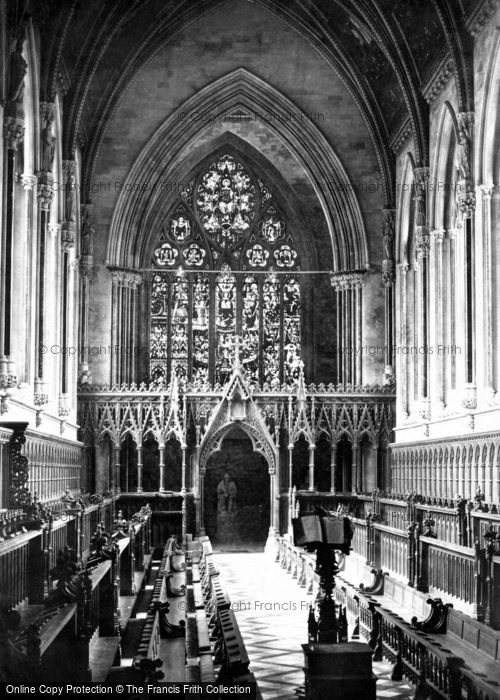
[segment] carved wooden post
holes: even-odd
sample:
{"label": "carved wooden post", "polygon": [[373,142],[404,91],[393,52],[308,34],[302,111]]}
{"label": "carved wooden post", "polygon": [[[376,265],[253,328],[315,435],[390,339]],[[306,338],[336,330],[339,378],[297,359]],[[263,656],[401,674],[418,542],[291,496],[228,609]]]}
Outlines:
{"label": "carved wooden post", "polygon": [[92,590],[92,584],[89,570],[84,570],[81,574],[81,578],[79,590],[77,597],[76,632],[76,643],[78,650],[74,657],[79,663],[74,669],[76,682],[83,683],[92,681],[92,673],[90,667],[89,645],[92,634],[91,606]]}
{"label": "carved wooden post", "polygon": [[165,446],[162,442],[159,445],[159,492],[164,494],[165,490]]}
{"label": "carved wooden post", "polygon": [[336,466],[337,450],[337,446],[334,442],[332,437],[331,457],[330,470],[330,493],[335,494],[335,486]]}
{"label": "carved wooden post", "polygon": [[50,560],[50,554],[52,542],[52,527],[53,521],[52,516],[49,516],[49,521],[42,531],[43,543],[43,599],[46,600],[49,594]]}
{"label": "carved wooden post", "polygon": [[492,614],[494,602],[494,586],[495,578],[494,569],[495,565],[494,560],[494,555],[499,553],[500,537],[500,533],[496,533],[491,524],[489,528],[484,534],[485,545],[485,558],[484,565],[486,568],[486,572],[484,592],[485,599],[484,612],[484,620],[487,625],[492,625]]}
{"label": "carved wooden post", "polygon": [[131,524],[129,530],[130,536],[129,543],[124,549],[120,558],[120,594],[125,596],[134,595],[134,561],[133,546],[134,548],[133,534],[134,530]]}
{"label": "carved wooden post", "polygon": [[403,678],[402,651],[403,645],[403,634],[401,628],[397,626],[396,630],[397,640],[397,650],[396,659],[391,675],[391,680],[396,681],[401,681]]}
{"label": "carved wooden post", "polygon": [[476,539],[474,543],[475,556],[474,565],[474,571],[473,602],[473,615],[475,619],[482,619],[483,597],[482,585],[481,566],[483,557],[483,553],[478,539]]}
{"label": "carved wooden post", "polygon": [[457,657],[451,656],[446,659],[449,680],[448,683],[448,688],[449,700],[462,700],[461,683],[461,668],[464,664],[464,659]]}
{"label": "carved wooden post", "polygon": [[372,624],[368,643],[372,650],[374,650],[376,646],[380,631],[380,613],[378,613],[377,608],[379,604],[372,601],[369,601],[368,607],[371,614],[371,618]]}
{"label": "carved wooden post", "polygon": [[407,561],[408,585],[413,588],[415,584],[416,573],[415,560],[415,531],[418,525],[413,521],[407,529]]}
{"label": "carved wooden post", "polygon": [[121,632],[120,623],[119,598],[120,583],[119,572],[119,550],[116,542],[112,555],[111,578],[113,609],[113,636],[120,636]]}
{"label": "carved wooden post", "polygon": [[143,469],[142,456],[142,449],[143,451],[142,442],[142,437],[139,437],[141,443],[137,442],[137,490],[136,488],[137,493],[143,493],[142,478]]}
{"label": "carved wooden post", "polygon": [[466,513],[466,499],[459,497],[456,502],[456,511],[458,519],[459,533],[459,544],[463,546],[467,546],[467,536]]}
{"label": "carved wooden post", "polygon": [[372,514],[369,514],[366,519],[366,563],[369,565],[375,565],[373,554],[373,535]]}
{"label": "carved wooden post", "polygon": [[182,483],[181,487],[182,501],[182,543],[186,543],[187,523],[187,515],[186,492],[186,447],[184,444],[182,447]]}
{"label": "carved wooden post", "polygon": [[418,656],[417,667],[419,674],[417,687],[415,693],[415,698],[424,698],[428,697],[427,686],[426,677],[427,679],[427,655],[426,648],[421,644],[419,643],[417,651]]}
{"label": "carved wooden post", "polygon": [[310,491],[315,491],[314,474],[314,457],[316,446],[310,442],[309,449],[309,466],[308,489]]}
{"label": "carved wooden post", "polygon": [[114,487],[117,493],[120,493],[121,489],[120,468],[121,470],[120,455],[120,445],[118,444],[113,446],[114,460]]}
{"label": "carved wooden post", "polygon": [[351,484],[351,493],[355,494],[359,493],[360,489],[360,479],[358,473],[359,468],[358,465],[358,445],[355,440],[352,445],[352,453]]}

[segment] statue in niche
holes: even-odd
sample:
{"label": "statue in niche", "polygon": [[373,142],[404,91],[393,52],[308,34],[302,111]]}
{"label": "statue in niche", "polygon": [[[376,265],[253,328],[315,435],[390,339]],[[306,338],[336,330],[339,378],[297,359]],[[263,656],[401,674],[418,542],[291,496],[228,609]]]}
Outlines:
{"label": "statue in niche", "polygon": [[53,132],[52,127],[54,119],[53,114],[47,117],[45,125],[42,131],[42,147],[41,166],[41,170],[47,172],[51,172],[55,151],[55,146],[56,138]]}
{"label": "statue in niche", "polygon": [[465,119],[461,119],[458,130],[458,158],[459,176],[461,180],[469,181],[471,176],[471,137],[470,128]]}
{"label": "statue in niche", "polygon": [[85,211],[81,227],[81,256],[93,256],[93,236],[95,232],[90,223],[90,215],[88,211]]}
{"label": "statue in niche", "polygon": [[382,233],[383,239],[384,253],[385,259],[390,260],[393,258],[393,250],[394,228],[394,213],[391,211],[385,214]]}
{"label": "statue in niche", "polygon": [[69,172],[66,184],[65,197],[66,220],[73,222],[75,221],[76,195],[76,187],[75,176],[73,172]]}
{"label": "statue in niche", "polygon": [[9,92],[8,97],[9,101],[20,103],[23,97],[25,85],[25,78],[27,71],[27,63],[23,56],[23,48],[24,38],[21,34],[16,41],[15,49],[11,52],[10,59]]}
{"label": "statue in niche", "polygon": [[217,487],[218,504],[217,508],[218,514],[234,514],[236,511],[236,502],[237,488],[234,481],[227,472],[226,472]]}

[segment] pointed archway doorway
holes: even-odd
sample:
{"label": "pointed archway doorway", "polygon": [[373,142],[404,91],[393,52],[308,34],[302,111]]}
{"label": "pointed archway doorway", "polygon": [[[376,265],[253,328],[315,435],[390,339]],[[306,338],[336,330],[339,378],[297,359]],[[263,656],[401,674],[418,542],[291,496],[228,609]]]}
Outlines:
{"label": "pointed archway doorway", "polygon": [[226,432],[218,450],[211,454],[207,462],[204,483],[204,525],[206,533],[217,548],[229,550],[248,549],[263,549],[269,532],[270,520],[270,481],[269,466],[265,457],[254,449],[254,444],[243,428],[235,424]]}

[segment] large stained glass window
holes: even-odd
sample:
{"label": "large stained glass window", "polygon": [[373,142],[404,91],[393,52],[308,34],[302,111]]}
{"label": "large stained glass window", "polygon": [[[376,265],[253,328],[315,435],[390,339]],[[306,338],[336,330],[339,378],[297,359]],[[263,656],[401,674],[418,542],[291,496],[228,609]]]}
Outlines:
{"label": "large stained glass window", "polygon": [[240,363],[250,381],[273,385],[294,383],[298,375],[301,351],[301,297],[299,281],[300,262],[291,230],[270,188],[235,156],[225,153],[212,161],[183,191],[176,207],[163,225],[153,254],[150,313],[150,374],[153,381],[169,382],[173,370],[187,381],[206,383],[224,383],[234,366],[236,337],[238,341]]}

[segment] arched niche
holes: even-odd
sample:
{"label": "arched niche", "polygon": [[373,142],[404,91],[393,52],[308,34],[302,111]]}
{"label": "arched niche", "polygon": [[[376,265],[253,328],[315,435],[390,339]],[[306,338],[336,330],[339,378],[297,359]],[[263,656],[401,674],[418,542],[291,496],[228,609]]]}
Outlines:
{"label": "arched niche", "polygon": [[[247,545],[263,546],[268,534],[270,522],[270,478],[268,464],[263,455],[255,451],[253,443],[247,433],[241,427],[233,426],[226,432],[218,450],[212,452],[207,461],[204,483],[204,525],[206,533],[214,541],[215,546],[237,548]],[[231,480],[235,483],[237,491],[235,497],[234,513],[227,513],[228,504],[219,502],[218,486],[223,479],[225,472],[229,474]]]}
{"label": "arched niche", "polygon": [[295,486],[299,490],[307,490],[309,485],[309,480],[308,476],[309,472],[309,443],[304,435],[300,434],[293,447],[292,460],[292,486]]}

